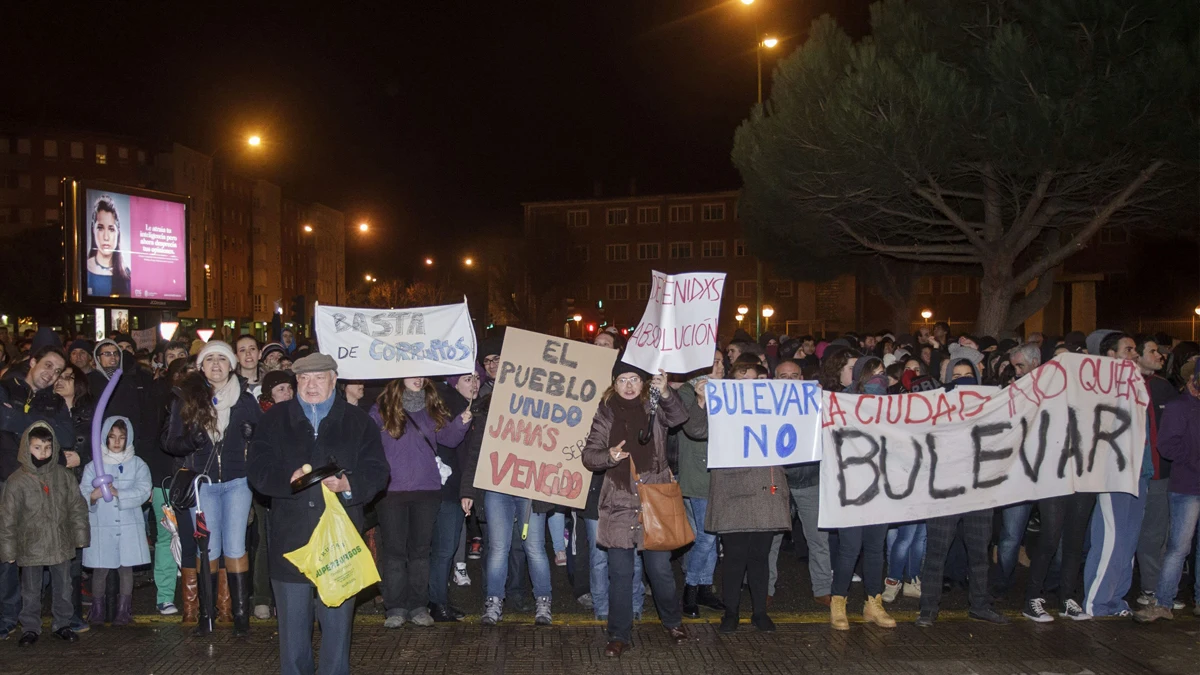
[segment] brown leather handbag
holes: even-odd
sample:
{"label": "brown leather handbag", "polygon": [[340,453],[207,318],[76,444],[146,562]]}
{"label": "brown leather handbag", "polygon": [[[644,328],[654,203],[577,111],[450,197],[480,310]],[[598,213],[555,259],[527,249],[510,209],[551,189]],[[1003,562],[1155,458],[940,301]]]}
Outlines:
{"label": "brown leather handbag", "polygon": [[631,458],[630,469],[633,482],[637,487],[637,493],[640,501],[639,518],[643,531],[643,545],[646,550],[659,551],[672,551],[692,543],[695,537],[686,514],[680,486],[673,477],[670,483],[643,484]]}

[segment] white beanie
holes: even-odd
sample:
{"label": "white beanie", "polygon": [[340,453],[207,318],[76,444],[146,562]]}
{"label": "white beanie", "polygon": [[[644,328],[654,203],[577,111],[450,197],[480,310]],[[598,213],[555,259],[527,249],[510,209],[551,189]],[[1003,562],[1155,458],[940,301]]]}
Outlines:
{"label": "white beanie", "polygon": [[238,362],[235,353],[229,344],[220,340],[210,340],[198,353],[196,361],[197,366],[201,365],[208,354],[215,354],[226,357],[230,365],[231,370],[236,368]]}

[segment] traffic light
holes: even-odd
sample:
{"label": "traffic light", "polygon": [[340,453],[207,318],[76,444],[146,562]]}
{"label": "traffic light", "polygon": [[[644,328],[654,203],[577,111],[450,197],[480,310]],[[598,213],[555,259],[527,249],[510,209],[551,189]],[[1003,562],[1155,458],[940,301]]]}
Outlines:
{"label": "traffic light", "polygon": [[295,325],[301,327],[306,324],[306,299],[304,295],[298,295],[293,297],[291,305],[291,322]]}
{"label": "traffic light", "polygon": [[586,327],[588,333],[594,333],[596,330],[596,324],[594,323],[588,323]]}

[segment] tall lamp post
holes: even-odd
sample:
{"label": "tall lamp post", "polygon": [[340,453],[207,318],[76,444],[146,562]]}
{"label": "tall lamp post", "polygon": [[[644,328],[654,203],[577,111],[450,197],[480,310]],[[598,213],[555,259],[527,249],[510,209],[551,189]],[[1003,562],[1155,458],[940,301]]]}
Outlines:
{"label": "tall lamp post", "polygon": [[[763,37],[759,31],[758,16],[755,10],[754,19],[754,26],[756,61],[757,87],[757,105],[761,108],[763,101],[762,64],[762,50],[774,48],[778,44],[778,40],[772,37]],[[755,326],[756,334],[762,334],[762,312],[764,308],[763,301],[763,287],[765,282],[763,265],[760,257],[756,255],[756,307],[759,311],[755,313],[756,324]],[[740,0],[744,5],[752,6],[756,0]]]}
{"label": "tall lamp post", "polygon": [[[209,219],[205,217],[203,232],[203,243],[202,248],[204,268],[203,287],[203,318],[206,322],[209,317],[209,301],[208,282],[211,270],[208,258],[209,226]],[[250,135],[245,142],[248,147],[258,149],[262,147],[262,138],[258,135]],[[224,144],[219,146],[209,154],[209,159],[212,164],[213,174],[217,169],[217,156],[226,145]],[[250,244],[250,257],[249,276],[251,280],[251,293],[253,297],[253,239]],[[214,211],[218,218],[222,218],[222,211],[220,202],[218,202]],[[214,179],[213,184],[215,192],[216,181]],[[251,237],[252,237],[253,227],[251,227]]]}

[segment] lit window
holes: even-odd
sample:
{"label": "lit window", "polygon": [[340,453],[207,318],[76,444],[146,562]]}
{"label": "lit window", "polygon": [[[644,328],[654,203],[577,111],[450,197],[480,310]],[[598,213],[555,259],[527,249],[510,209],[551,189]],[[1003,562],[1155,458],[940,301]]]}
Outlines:
{"label": "lit window", "polygon": [[672,259],[688,259],[692,258],[692,242],[671,242],[669,249],[669,257]]}
{"label": "lit window", "polygon": [[752,280],[748,280],[744,281],[735,281],[735,296],[739,298],[748,298],[756,296],[756,282]]}
{"label": "lit window", "polygon": [[637,209],[637,222],[640,224],[656,224],[660,222],[660,208],[657,206],[644,206]]}
{"label": "lit window", "polygon": [[656,243],[639,243],[637,251],[638,259],[641,260],[654,260],[659,259],[661,254],[660,249],[660,244]]}
{"label": "lit window", "polygon": [[713,222],[725,220],[725,204],[703,204],[701,212],[701,219],[705,222]]}
{"label": "lit window", "polygon": [[673,205],[669,207],[669,222],[673,223],[692,222],[692,205]]}
{"label": "lit window", "polygon": [[725,256],[725,240],[707,240],[702,242],[702,258],[716,258]]}
{"label": "lit window", "polygon": [[629,215],[628,208],[613,208],[607,210],[606,217],[608,227],[609,226],[614,226],[627,225]]}
{"label": "lit window", "polygon": [[607,295],[609,300],[629,300],[629,283],[613,283],[607,285]]}
{"label": "lit window", "polygon": [[629,256],[628,244],[610,244],[606,246],[606,259],[610,262],[628,261]]}
{"label": "lit window", "polygon": [[56,140],[43,140],[43,156],[49,158],[55,158],[58,154],[58,145]]}
{"label": "lit window", "polygon": [[573,210],[567,212],[567,222],[568,226],[573,228],[586,227],[588,224],[588,218],[589,212],[585,210]]}

